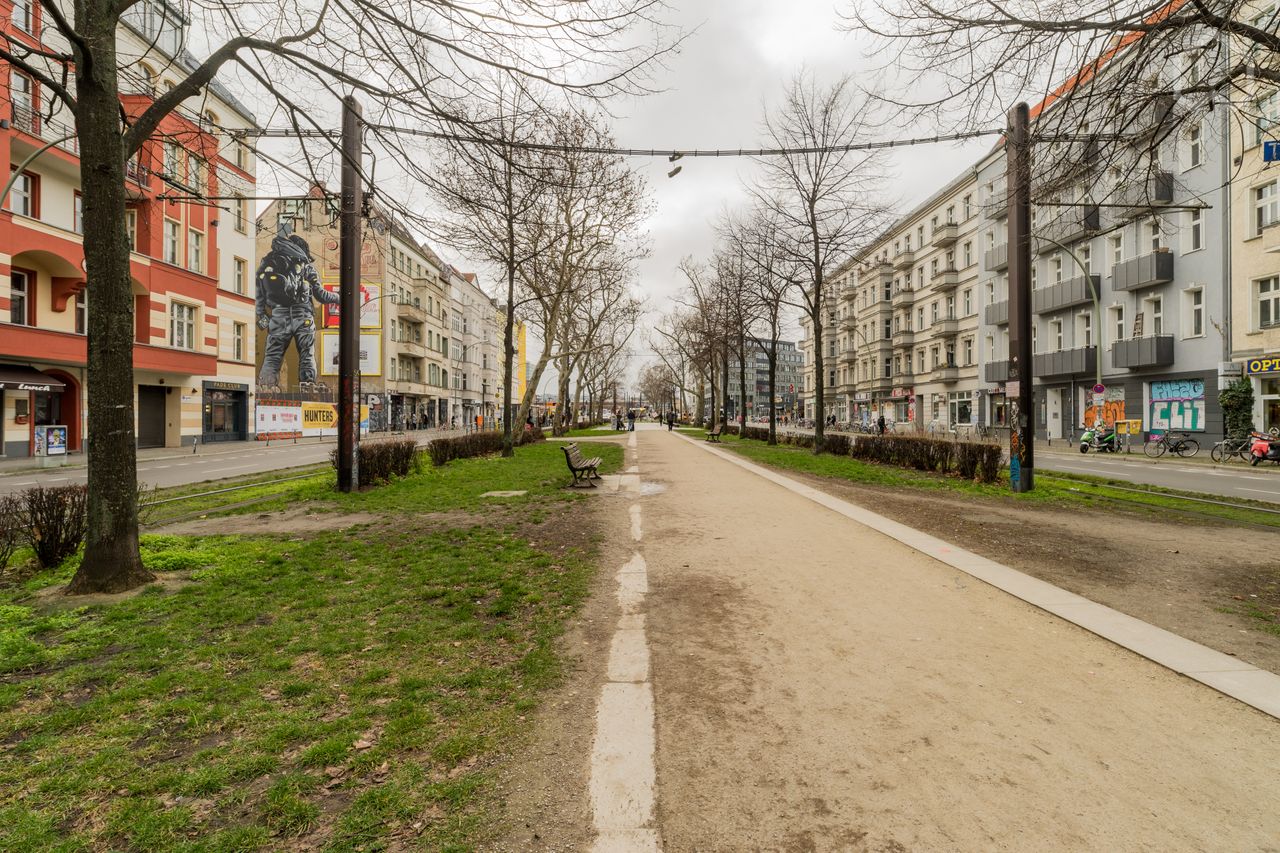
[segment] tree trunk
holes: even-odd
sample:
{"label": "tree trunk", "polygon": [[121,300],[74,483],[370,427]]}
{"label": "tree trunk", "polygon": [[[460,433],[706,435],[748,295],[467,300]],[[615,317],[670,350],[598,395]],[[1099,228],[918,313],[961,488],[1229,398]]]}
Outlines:
{"label": "tree trunk", "polygon": [[723,427],[727,427],[728,423],[729,379],[729,343],[726,335],[722,350],[722,364],[721,381],[722,385],[721,390],[723,412],[720,421]]}
{"label": "tree trunk", "polygon": [[768,377],[769,399],[768,406],[769,412],[768,445],[777,445],[777,431],[776,414],[774,403],[776,395],[777,335],[775,331],[768,354]]}
{"label": "tree trunk", "polygon": [[738,351],[739,357],[739,385],[740,395],[739,414],[740,434],[747,424],[747,413],[745,371],[745,335],[740,334]]}
{"label": "tree trunk", "polygon": [[93,62],[76,67],[78,105],[76,109],[81,162],[83,242],[88,293],[87,438],[88,484],[87,521],[84,558],[66,591],[71,594],[121,592],[155,579],[142,565],[139,548],[133,367],[134,309],[126,218],[124,170],[115,44],[115,15],[101,9],[79,6],[78,26],[93,46]]}
{"label": "tree trunk", "polygon": [[[700,372],[697,377],[694,424],[699,426],[702,424],[705,416],[705,403],[706,383]],[[712,390],[713,395],[715,390]]]}
{"label": "tree trunk", "polygon": [[813,347],[814,355],[815,403],[814,422],[815,428],[813,453],[821,453],[824,441],[825,423],[825,380],[822,347],[821,304],[811,315],[814,331],[814,343]]}
{"label": "tree trunk", "polygon": [[512,180],[510,154],[508,149],[505,164],[506,200],[507,252],[506,264],[507,278],[507,289],[504,336],[504,354],[505,372],[503,386],[503,411],[504,431],[502,457],[514,456],[514,441],[515,429],[523,429],[523,421],[519,427],[513,426],[512,409],[512,391],[515,350],[514,331],[514,303],[516,270],[514,216],[510,208],[512,196]]}

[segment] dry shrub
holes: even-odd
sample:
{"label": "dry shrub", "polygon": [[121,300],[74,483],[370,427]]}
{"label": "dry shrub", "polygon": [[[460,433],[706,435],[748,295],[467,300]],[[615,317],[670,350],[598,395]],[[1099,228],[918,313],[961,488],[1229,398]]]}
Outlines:
{"label": "dry shrub", "polygon": [[21,535],[33,550],[41,566],[45,568],[56,567],[77,551],[84,539],[86,530],[87,487],[82,485],[35,487],[23,491],[18,498]]}
{"label": "dry shrub", "polygon": [[478,432],[460,436],[434,439],[428,446],[428,451],[435,466],[442,466],[455,459],[469,458],[503,451],[503,433],[495,432]]}

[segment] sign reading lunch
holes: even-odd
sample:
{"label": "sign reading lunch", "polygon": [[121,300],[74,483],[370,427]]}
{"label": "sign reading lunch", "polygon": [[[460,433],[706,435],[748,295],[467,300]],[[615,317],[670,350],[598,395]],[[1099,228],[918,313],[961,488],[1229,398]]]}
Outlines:
{"label": "sign reading lunch", "polygon": [[1280,374],[1280,354],[1271,354],[1271,355],[1247,360],[1244,367],[1245,374],[1252,375]]}

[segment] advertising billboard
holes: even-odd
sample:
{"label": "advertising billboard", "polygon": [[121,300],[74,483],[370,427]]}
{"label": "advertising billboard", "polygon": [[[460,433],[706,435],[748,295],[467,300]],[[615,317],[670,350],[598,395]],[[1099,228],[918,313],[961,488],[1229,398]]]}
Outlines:
{"label": "advertising billboard", "polygon": [[[382,376],[382,339],[380,330],[372,332],[360,332],[360,345],[359,369],[362,376],[368,377]],[[337,376],[339,372],[339,332],[335,330],[322,330],[320,338],[320,374],[326,376]]]}

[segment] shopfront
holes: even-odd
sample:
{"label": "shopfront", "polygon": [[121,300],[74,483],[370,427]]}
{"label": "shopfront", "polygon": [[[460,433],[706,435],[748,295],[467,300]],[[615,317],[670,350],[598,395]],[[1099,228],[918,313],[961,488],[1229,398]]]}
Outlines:
{"label": "shopfront", "polygon": [[1244,364],[1244,373],[1252,381],[1255,400],[1254,422],[1264,431],[1280,427],[1280,353],[1273,353],[1266,356],[1250,359]]}
{"label": "shopfront", "polygon": [[249,386],[245,384],[217,381],[204,381],[202,409],[203,417],[202,443],[223,441],[244,440],[249,439],[248,424],[248,402]]}
{"label": "shopfront", "polygon": [[30,457],[36,453],[37,427],[66,426],[66,449],[79,451],[81,438],[80,427],[81,417],[78,384],[71,375],[63,371],[45,371],[29,365],[0,364],[0,455],[8,457]]}

